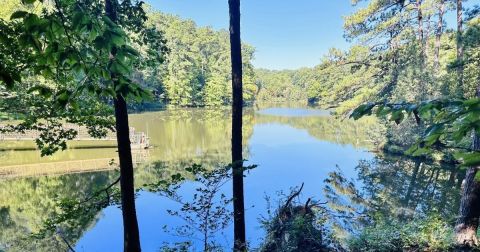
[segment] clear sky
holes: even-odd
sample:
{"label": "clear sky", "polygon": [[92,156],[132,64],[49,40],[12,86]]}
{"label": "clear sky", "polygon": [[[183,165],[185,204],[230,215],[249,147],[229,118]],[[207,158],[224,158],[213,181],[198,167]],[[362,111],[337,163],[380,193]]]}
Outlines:
{"label": "clear sky", "polygon": [[[242,40],[252,45],[256,48],[255,60],[253,62],[254,66],[271,69],[296,69],[302,67],[310,67],[320,63],[321,57],[327,53],[330,48],[334,47],[342,49],[346,49],[349,45],[343,37],[343,17],[350,14],[354,11],[350,0],[241,0],[242,20]],[[216,29],[227,29],[229,20],[228,13],[228,0],[147,0],[154,8],[164,12],[178,15],[183,18],[193,19],[199,26],[210,26]],[[466,7],[476,4],[480,4],[480,0],[469,0]],[[453,16],[446,19],[454,19]]]}
{"label": "clear sky", "polygon": [[[271,69],[293,69],[308,66],[313,66],[319,63],[321,57],[332,47],[345,48],[349,45],[343,38],[343,23],[342,16],[348,14],[353,11],[349,0],[243,0],[241,4],[242,18],[242,40],[254,46],[256,50],[254,66]],[[179,15],[180,17],[192,19],[200,26],[210,26],[216,29],[227,29],[229,20],[228,13],[228,0],[148,0],[147,2],[160,11]]]}

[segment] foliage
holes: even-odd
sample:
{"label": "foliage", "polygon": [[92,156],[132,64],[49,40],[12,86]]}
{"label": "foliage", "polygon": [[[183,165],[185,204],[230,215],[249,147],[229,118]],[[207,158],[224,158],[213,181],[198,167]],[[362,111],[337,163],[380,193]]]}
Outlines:
{"label": "foliage", "polygon": [[447,251],[452,249],[454,244],[453,231],[450,225],[441,218],[435,214],[431,214],[428,218],[416,219],[407,222],[395,220],[382,220],[378,222],[373,226],[368,227],[364,229],[357,235],[350,238],[348,242],[348,246],[351,251],[405,251]]}
{"label": "foliage", "polygon": [[377,116],[388,116],[389,120],[398,123],[402,121],[408,116],[413,116],[418,123],[424,123],[428,126],[420,139],[409,149],[409,153],[416,156],[426,154],[436,150],[455,149],[455,157],[463,161],[463,166],[474,166],[480,164],[480,160],[478,160],[476,151],[465,145],[465,141],[471,139],[471,131],[479,131],[479,119],[480,98],[473,98],[465,100],[454,100],[450,99],[446,100],[435,100],[424,102],[418,104],[406,103],[393,104],[385,103],[371,103],[365,104],[359,107],[352,113],[351,117],[358,118],[366,114],[372,114],[374,109]]}
{"label": "foliage", "polygon": [[477,66],[480,61],[478,57],[479,47],[478,36],[478,17],[472,16],[470,19],[468,28],[462,36],[462,41],[464,41],[465,51],[463,62],[453,61],[448,65],[448,69],[456,69],[461,65],[465,70],[464,81],[465,85],[454,89],[461,89],[460,96],[453,98],[448,96],[440,98],[421,101],[409,101],[392,102],[391,100],[385,101],[365,103],[357,108],[351,113],[350,117],[357,119],[365,115],[375,114],[376,116],[385,118],[390,121],[395,122],[397,125],[407,120],[414,121],[420,126],[419,131],[423,131],[419,136],[418,140],[411,146],[407,153],[415,156],[424,155],[430,155],[438,151],[445,153],[452,152],[454,156],[457,160],[462,161],[464,166],[473,166],[479,164],[478,154],[474,150],[471,139],[472,133],[480,130],[478,119],[479,98],[474,98],[478,93],[478,83],[479,75]]}
{"label": "foliage", "polygon": [[[170,228],[164,225],[164,229],[180,237],[187,237],[202,241],[203,251],[221,251],[221,247],[214,242],[215,235],[227,228],[231,223],[233,213],[230,207],[232,200],[223,193],[224,185],[232,179],[231,165],[226,166],[209,170],[197,164],[193,164],[192,166],[185,168],[186,175],[180,173],[172,174],[170,178],[151,184],[144,185],[147,190],[156,192],[180,204],[180,210],[167,210],[170,215],[178,217],[183,220],[186,224]],[[178,193],[187,179],[196,186],[192,198],[187,200]],[[257,166],[244,167],[245,170],[250,170]],[[166,248],[170,248],[167,244]]]}
{"label": "foliage", "polygon": [[305,102],[307,99],[306,95],[304,91],[305,85],[302,81],[303,74],[300,70],[298,71],[287,70],[281,71],[276,71],[264,69],[256,69],[255,74],[257,85],[259,88],[257,99],[258,102]]}
{"label": "foliage", "polygon": [[[9,127],[3,130],[20,131],[28,129],[36,129],[44,132],[37,141],[44,155],[50,154],[59,149],[65,149],[66,141],[74,136],[76,132],[54,132],[64,121],[88,126],[90,132],[97,136],[105,135],[105,130],[113,128],[112,111],[104,108],[118,95],[139,100],[149,97],[149,92],[138,85],[132,78],[132,72],[160,63],[165,50],[159,32],[143,26],[146,19],[141,2],[124,1],[119,6],[119,25],[115,24],[103,13],[103,3],[94,0],[74,1],[55,1],[51,2],[29,1],[28,5],[35,3],[42,11],[38,13],[29,11],[19,10],[11,14],[11,21],[0,20],[2,26],[0,30],[2,57],[0,68],[1,81],[5,86],[8,100],[1,101],[8,105],[22,105],[23,111],[19,111],[24,117],[24,123]],[[143,47],[144,50],[137,50],[133,47]],[[110,54],[114,50],[114,55]]]}
{"label": "foliage", "polygon": [[120,205],[120,189],[114,186],[118,185],[119,179],[116,179],[115,181],[105,187],[98,190],[83,198],[70,198],[64,197],[60,199],[57,199],[55,204],[58,209],[58,211],[49,218],[45,220],[41,229],[37,232],[32,234],[33,238],[40,239],[45,239],[45,237],[51,236],[60,231],[59,230],[63,226],[70,226],[72,227],[79,226],[86,220],[94,219],[98,212],[110,205]]}
{"label": "foliage", "polygon": [[[192,20],[183,20],[176,16],[166,14],[156,11],[150,10],[148,14],[150,24],[163,32],[166,40],[166,45],[169,49],[165,65],[158,69],[161,85],[156,88],[165,101],[170,105],[189,106],[214,106],[231,104],[230,44],[227,30],[216,31],[209,27],[198,27]],[[252,63],[254,48],[247,44],[242,44],[243,64],[244,74],[243,78],[244,84],[244,98],[247,103],[252,102],[255,98],[257,88],[254,82],[254,75]]]}

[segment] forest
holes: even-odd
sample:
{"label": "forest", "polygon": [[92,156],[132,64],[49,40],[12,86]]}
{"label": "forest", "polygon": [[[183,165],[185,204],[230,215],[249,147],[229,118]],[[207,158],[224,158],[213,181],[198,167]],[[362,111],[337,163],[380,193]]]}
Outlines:
{"label": "forest", "polygon": [[[221,29],[200,25],[195,20],[164,11],[153,1],[119,0],[1,0],[0,22],[0,251],[289,251],[479,251],[480,196],[480,3],[475,0],[350,0],[349,12],[341,17],[346,48],[330,48],[315,65],[282,70],[255,65],[262,51],[244,38],[248,1],[228,0],[228,26]],[[279,8],[273,4],[268,10]]]}

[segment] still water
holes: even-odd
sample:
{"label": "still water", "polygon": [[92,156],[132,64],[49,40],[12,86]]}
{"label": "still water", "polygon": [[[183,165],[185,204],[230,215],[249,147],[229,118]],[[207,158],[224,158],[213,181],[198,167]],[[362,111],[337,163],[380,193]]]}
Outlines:
{"label": "still water", "polygon": [[[457,202],[455,189],[460,179],[455,173],[436,165],[389,157],[375,151],[382,140],[384,129],[373,117],[357,121],[333,118],[327,111],[298,108],[269,108],[260,110],[248,109],[244,117],[244,154],[248,164],[254,164],[259,166],[248,172],[245,181],[245,202],[247,218],[247,237],[252,247],[258,247],[265,235],[259,219],[267,214],[268,205],[266,197],[270,198],[270,204],[277,205],[282,197],[280,192],[288,194],[292,188],[304,184],[301,200],[311,198],[324,202],[324,181],[332,171],[340,171],[369,197],[381,200],[386,207],[403,211],[423,212],[438,209],[440,204],[452,206],[440,209],[446,215],[455,209]],[[13,150],[0,152],[0,166],[18,167],[22,169],[40,169],[49,165],[57,170],[56,174],[37,175],[33,172],[25,172],[16,176],[0,178],[0,250],[21,251],[55,251],[65,247],[64,238],[74,246],[76,251],[122,251],[123,245],[121,210],[116,206],[109,206],[98,212],[94,218],[82,218],[76,226],[58,230],[58,235],[40,240],[25,239],[31,233],[39,232],[44,221],[57,211],[57,199],[82,197],[106,186],[118,176],[114,165],[107,164],[117,155],[114,148],[69,149],[51,157],[41,158],[36,150]],[[174,109],[165,111],[130,115],[131,126],[148,134],[152,149],[134,152],[136,164],[137,210],[143,251],[158,251],[163,245],[190,240],[194,242],[193,249],[202,247],[197,235],[181,237],[172,233],[170,229],[186,224],[178,217],[169,215],[166,210],[178,210],[179,204],[156,193],[141,190],[142,185],[156,182],[167,174],[171,174],[195,163],[210,169],[228,164],[230,159],[230,110],[186,109]],[[222,232],[218,232],[213,239],[226,249],[231,248],[232,225]],[[187,183],[178,192],[187,199],[194,193],[195,185]],[[83,172],[69,170],[69,164],[75,163],[85,166]],[[231,196],[230,182],[221,189],[227,196]],[[93,161],[98,169],[92,169]]]}

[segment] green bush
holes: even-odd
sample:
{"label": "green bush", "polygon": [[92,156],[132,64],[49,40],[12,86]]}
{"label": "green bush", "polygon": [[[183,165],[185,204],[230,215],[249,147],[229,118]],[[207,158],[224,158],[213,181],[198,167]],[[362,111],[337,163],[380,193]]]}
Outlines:
{"label": "green bush", "polygon": [[437,215],[433,215],[426,218],[418,218],[407,222],[382,220],[378,222],[373,226],[365,228],[357,235],[352,236],[348,241],[349,250],[354,251],[379,251],[377,252],[389,251],[448,251],[452,246],[454,242],[453,229],[447,222],[443,220]]}

